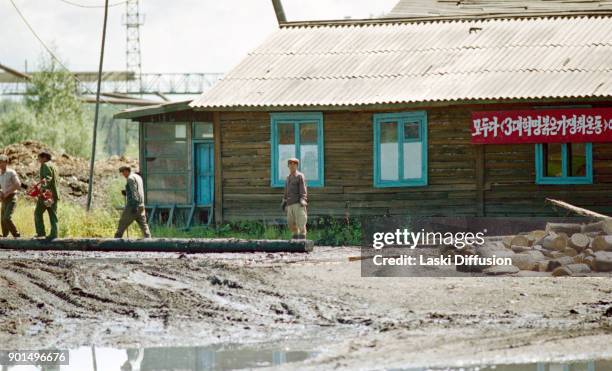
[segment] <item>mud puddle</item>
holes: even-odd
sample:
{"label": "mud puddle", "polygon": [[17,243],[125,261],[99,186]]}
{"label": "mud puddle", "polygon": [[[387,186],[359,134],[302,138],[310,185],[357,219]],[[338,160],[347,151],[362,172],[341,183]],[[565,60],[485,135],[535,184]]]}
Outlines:
{"label": "mud puddle", "polygon": [[[570,278],[405,278],[399,277],[361,278],[361,264],[348,258],[359,254],[359,248],[318,248],[311,254],[215,254],[201,255],[77,252],[72,253],[0,251],[0,349],[72,349],[83,354],[88,363],[60,370],[92,370],[90,344],[95,344],[99,362],[117,362],[96,370],[119,370],[128,358],[128,350],[152,354],[141,361],[167,353],[161,349],[179,349],[176,364],[159,369],[211,369],[205,359],[215,359],[217,369],[263,368],[318,370],[442,370],[462,365],[466,370],[526,370],[543,371],[612,370],[612,365],[595,362],[594,367],[562,363],[577,360],[612,359],[612,301],[612,280],[601,277]],[[240,357],[246,357],[246,364],[225,365],[221,362],[239,362]],[[242,344],[238,347],[214,348],[216,344]],[[527,362],[559,362],[540,366]]]}
{"label": "mud puddle", "polygon": [[[148,370],[152,371],[171,370],[193,371],[216,370],[234,370],[273,367],[303,361],[317,354],[312,352],[276,347],[242,347],[238,345],[228,345],[226,346],[196,347],[171,347],[137,348],[120,349],[103,347],[80,347],[69,351],[69,365],[44,366],[43,370],[50,369],[57,371],[95,371],[100,370],[109,371]],[[41,366],[14,365],[0,368],[4,371],[39,371]]]}
{"label": "mud puddle", "polygon": [[607,371],[612,369],[612,360],[590,360],[586,361],[561,363],[549,363],[545,362],[518,364],[509,364],[461,368],[437,368],[433,369],[425,368],[413,368],[401,369],[401,371]]}

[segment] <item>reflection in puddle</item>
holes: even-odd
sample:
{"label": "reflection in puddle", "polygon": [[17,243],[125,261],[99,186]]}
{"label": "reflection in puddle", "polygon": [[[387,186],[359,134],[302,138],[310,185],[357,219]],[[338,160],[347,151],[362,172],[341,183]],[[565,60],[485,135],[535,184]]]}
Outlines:
{"label": "reflection in puddle", "polygon": [[[184,371],[200,371],[250,369],[303,361],[316,355],[314,352],[237,347],[239,346],[216,346],[212,347],[176,347],[129,349],[124,349],[83,347],[70,351],[70,364],[59,366],[0,366],[0,371]],[[409,368],[390,368],[389,371],[612,371],[612,360],[596,360],[564,363],[535,363],[455,368],[431,368],[424,367]]]}
{"label": "reflection in puddle", "polygon": [[[239,369],[247,369],[278,365],[286,363],[302,361],[316,354],[312,352],[284,350],[286,351],[217,346],[219,347],[179,347],[128,349],[99,348],[83,347],[69,351],[69,365],[53,366],[0,366],[0,371],[163,371],[201,371]],[[94,364],[94,351],[95,353],[95,367]]]}
{"label": "reflection in puddle", "polygon": [[519,364],[505,365],[485,366],[475,367],[453,368],[403,368],[396,371],[470,371],[608,371],[612,370],[612,360],[599,360],[597,361],[586,361],[562,363],[541,363]]}

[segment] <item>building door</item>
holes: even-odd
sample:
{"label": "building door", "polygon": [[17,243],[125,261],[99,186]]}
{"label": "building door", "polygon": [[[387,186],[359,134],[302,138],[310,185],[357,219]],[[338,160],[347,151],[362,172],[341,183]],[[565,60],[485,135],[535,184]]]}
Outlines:
{"label": "building door", "polygon": [[214,191],[214,157],[213,142],[205,142],[203,143],[196,143],[194,153],[195,175],[195,201],[198,206],[212,206]]}

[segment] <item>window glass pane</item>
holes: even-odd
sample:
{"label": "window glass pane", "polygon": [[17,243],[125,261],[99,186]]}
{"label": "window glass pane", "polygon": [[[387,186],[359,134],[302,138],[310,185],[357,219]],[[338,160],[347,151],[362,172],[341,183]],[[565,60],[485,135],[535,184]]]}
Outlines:
{"label": "window glass pane", "polygon": [[145,126],[145,137],[150,138],[170,140],[175,139],[187,139],[187,124],[183,123],[146,123]]}
{"label": "window glass pane", "polygon": [[317,123],[306,123],[304,124],[300,124],[299,128],[300,132],[300,171],[303,172],[307,180],[317,181],[319,179],[318,170],[318,138]]}
{"label": "window glass pane", "polygon": [[175,138],[178,139],[186,139],[187,135],[187,128],[186,124],[179,124],[175,125]]}
{"label": "window glass pane", "polygon": [[317,144],[318,134],[317,127],[318,127],[316,123],[304,123],[299,125],[300,135],[300,145],[307,144]]}
{"label": "window glass pane", "polygon": [[386,122],[380,124],[380,174],[381,180],[399,180],[399,169],[398,162],[399,158],[398,139],[398,124],[395,122]]}
{"label": "window glass pane", "polygon": [[213,124],[211,123],[194,123],[194,139],[204,139],[213,138]]}
{"label": "window glass pane", "polygon": [[186,174],[174,174],[170,175],[156,174],[149,174],[147,178],[147,188],[152,189],[168,189],[187,188],[187,178]]}
{"label": "window glass pane", "polygon": [[186,158],[187,154],[187,141],[176,141],[172,142],[158,141],[147,141],[146,146],[146,155],[147,159],[151,157],[161,156],[184,157]]}
{"label": "window glass pane", "polygon": [[404,174],[404,179],[421,179],[422,175],[422,142],[407,142],[403,144],[404,168],[403,170]]}
{"label": "window glass pane", "polygon": [[161,123],[146,123],[145,126],[145,136],[148,138],[172,139],[174,134],[174,126],[169,124]]}
{"label": "window glass pane", "polygon": [[547,144],[542,144],[543,149],[544,169],[544,176],[551,177],[562,177],[562,143],[549,143]]}
{"label": "window glass pane", "polygon": [[567,145],[568,159],[568,176],[574,176],[581,177],[586,176],[586,147],[585,143],[571,143]]}
{"label": "window glass pane", "polygon": [[420,124],[417,122],[410,122],[412,123],[408,123],[404,124],[404,140],[406,141],[410,141],[419,140],[420,138]]}
{"label": "window glass pane", "polygon": [[147,192],[147,204],[167,204],[169,205],[174,204],[187,204],[187,191],[160,191],[152,190]]}
{"label": "window glass pane", "polygon": [[292,157],[296,157],[295,138],[295,132],[293,123],[282,123],[277,126],[278,132],[278,139],[279,143],[278,148],[278,168],[279,180],[284,180],[289,173],[287,164],[287,160]]}
{"label": "window glass pane", "polygon": [[177,158],[168,158],[150,157],[146,157],[147,165],[147,172],[150,173],[169,172],[187,170],[187,157]]}

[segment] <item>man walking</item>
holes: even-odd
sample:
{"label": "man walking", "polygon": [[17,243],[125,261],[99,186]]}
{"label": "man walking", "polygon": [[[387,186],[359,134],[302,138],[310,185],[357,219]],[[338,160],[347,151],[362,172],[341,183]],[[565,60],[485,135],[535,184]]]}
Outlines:
{"label": "man walking", "polygon": [[142,178],[137,174],[132,172],[130,166],[122,166],[119,170],[122,175],[127,179],[125,190],[126,201],[126,205],[119,221],[117,230],[114,238],[122,238],[125,231],[131,224],[132,222],[136,221],[140,228],[145,239],[146,238],[150,238],[151,236],[148,224],[147,225],[144,201],[144,191]]}
{"label": "man walking", "polygon": [[21,183],[17,174],[13,169],[8,168],[9,160],[8,156],[4,155],[0,155],[0,195],[1,209],[0,216],[2,237],[8,237],[9,233],[16,238],[21,237],[15,225],[12,220],[12,216],[16,206],[17,198],[17,192],[21,185]]}
{"label": "man walking", "polygon": [[307,209],[307,188],[304,174],[298,171],[299,160],[291,157],[288,161],[288,165],[290,173],[287,177],[285,182],[284,195],[282,203],[282,208],[287,214],[287,219],[288,225],[293,234],[292,239],[306,239]]}
{"label": "man walking", "polygon": [[[52,157],[50,153],[44,151],[38,154],[38,161],[40,164],[40,170],[39,174],[40,180],[40,193],[38,197],[34,213],[36,235],[40,238],[45,237],[45,229],[43,215],[45,211],[48,213],[50,222],[50,233],[46,238],[51,239],[58,238],[58,218],[57,213],[59,197],[57,186],[57,170],[55,166],[52,162]],[[50,194],[50,197],[46,198],[45,193]]]}

